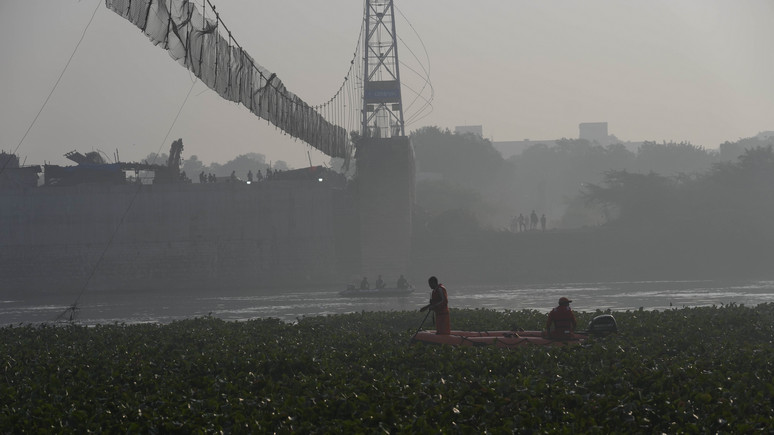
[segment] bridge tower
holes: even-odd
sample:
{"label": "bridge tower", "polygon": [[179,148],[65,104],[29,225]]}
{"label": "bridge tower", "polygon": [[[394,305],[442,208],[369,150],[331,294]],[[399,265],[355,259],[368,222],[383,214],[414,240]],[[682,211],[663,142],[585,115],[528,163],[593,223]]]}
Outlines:
{"label": "bridge tower", "polygon": [[392,0],[367,0],[365,15],[363,96],[361,137],[356,144],[357,187],[359,207],[361,272],[372,280],[381,273],[388,286],[393,286],[399,275],[408,273],[411,249],[412,217],[414,200],[415,166],[413,147],[405,134],[401,90],[395,17]]}
{"label": "bridge tower", "polygon": [[364,91],[362,117],[362,136],[367,137],[379,137],[383,138],[405,136],[398,57],[398,50],[393,0],[367,0],[366,5],[364,32]]}

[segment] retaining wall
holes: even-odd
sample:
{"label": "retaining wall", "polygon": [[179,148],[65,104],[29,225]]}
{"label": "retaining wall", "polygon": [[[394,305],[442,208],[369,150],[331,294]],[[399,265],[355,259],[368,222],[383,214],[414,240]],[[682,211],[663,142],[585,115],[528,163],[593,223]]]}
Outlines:
{"label": "retaining wall", "polygon": [[340,283],[349,272],[353,238],[342,237],[356,212],[345,190],[323,183],[308,181],[272,181],[247,185],[242,183],[148,185],[84,185],[69,187],[29,188],[0,192],[0,287],[6,292],[80,290],[87,284],[90,290],[175,289],[261,288],[275,286],[305,286]]}

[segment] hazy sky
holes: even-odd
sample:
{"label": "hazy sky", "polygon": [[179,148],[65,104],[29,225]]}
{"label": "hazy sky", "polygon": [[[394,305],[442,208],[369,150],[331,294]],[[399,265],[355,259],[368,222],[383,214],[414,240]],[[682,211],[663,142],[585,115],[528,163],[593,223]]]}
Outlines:
{"label": "hazy sky", "polygon": [[[435,91],[434,110],[429,116],[406,128],[410,131],[429,124],[452,129],[457,125],[483,124],[485,136],[497,140],[577,138],[579,122],[608,121],[609,132],[624,140],[684,140],[710,148],[774,127],[774,0],[591,0],[575,1],[495,0],[396,0],[395,4],[419,33],[429,54],[430,75]],[[269,161],[283,160],[296,167],[307,164],[309,149],[315,164],[329,159],[301,142],[294,141],[235,103],[227,102],[198,82],[168,140],[161,144],[190,87],[194,76],[154,45],[133,25],[106,8],[101,0],[0,0],[0,150],[11,151],[16,147],[59,76],[99,1],[99,8],[81,46],[53,96],[17,153],[29,163],[69,163],[61,155],[72,150],[101,150],[111,156],[117,148],[122,160],[137,160],[159,150],[167,153],[172,139],[184,138],[184,159],[196,154],[205,163],[226,161],[248,152],[263,153]],[[279,75],[289,89],[311,104],[319,104],[334,94],[349,67],[362,19],[362,0],[212,0],[236,38],[258,63]],[[405,20],[398,20],[398,33],[418,56],[425,52]],[[401,48],[400,55],[407,60],[408,51]],[[411,74],[404,69],[401,74],[408,81]]]}

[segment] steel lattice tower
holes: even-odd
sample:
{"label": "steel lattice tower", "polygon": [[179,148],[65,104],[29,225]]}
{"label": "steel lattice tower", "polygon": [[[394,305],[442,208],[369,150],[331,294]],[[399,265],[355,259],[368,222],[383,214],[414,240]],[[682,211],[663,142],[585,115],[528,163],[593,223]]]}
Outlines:
{"label": "steel lattice tower", "polygon": [[366,0],[364,59],[364,85],[362,119],[362,133],[364,137],[405,137],[398,55],[397,40],[393,0]]}

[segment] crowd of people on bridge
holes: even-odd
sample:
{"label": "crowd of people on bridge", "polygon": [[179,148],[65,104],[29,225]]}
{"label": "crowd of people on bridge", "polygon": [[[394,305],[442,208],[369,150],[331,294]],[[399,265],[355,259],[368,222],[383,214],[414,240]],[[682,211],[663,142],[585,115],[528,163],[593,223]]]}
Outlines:
{"label": "crowd of people on bridge", "polygon": [[545,231],[546,227],[547,219],[545,214],[542,214],[539,218],[535,210],[533,210],[527,217],[520,213],[519,215],[512,218],[510,225],[510,230],[514,232],[536,231],[539,223],[541,231]]}
{"label": "crowd of people on bridge", "polygon": [[[236,171],[233,171],[228,178],[218,177],[212,173],[206,173],[203,170],[199,175],[199,183],[203,184],[207,183],[228,182],[237,182],[244,181],[236,175]],[[247,183],[259,182],[272,179],[283,170],[278,169],[266,168],[265,177],[263,173],[259,168],[255,174],[250,170],[248,171],[246,179]]]}

